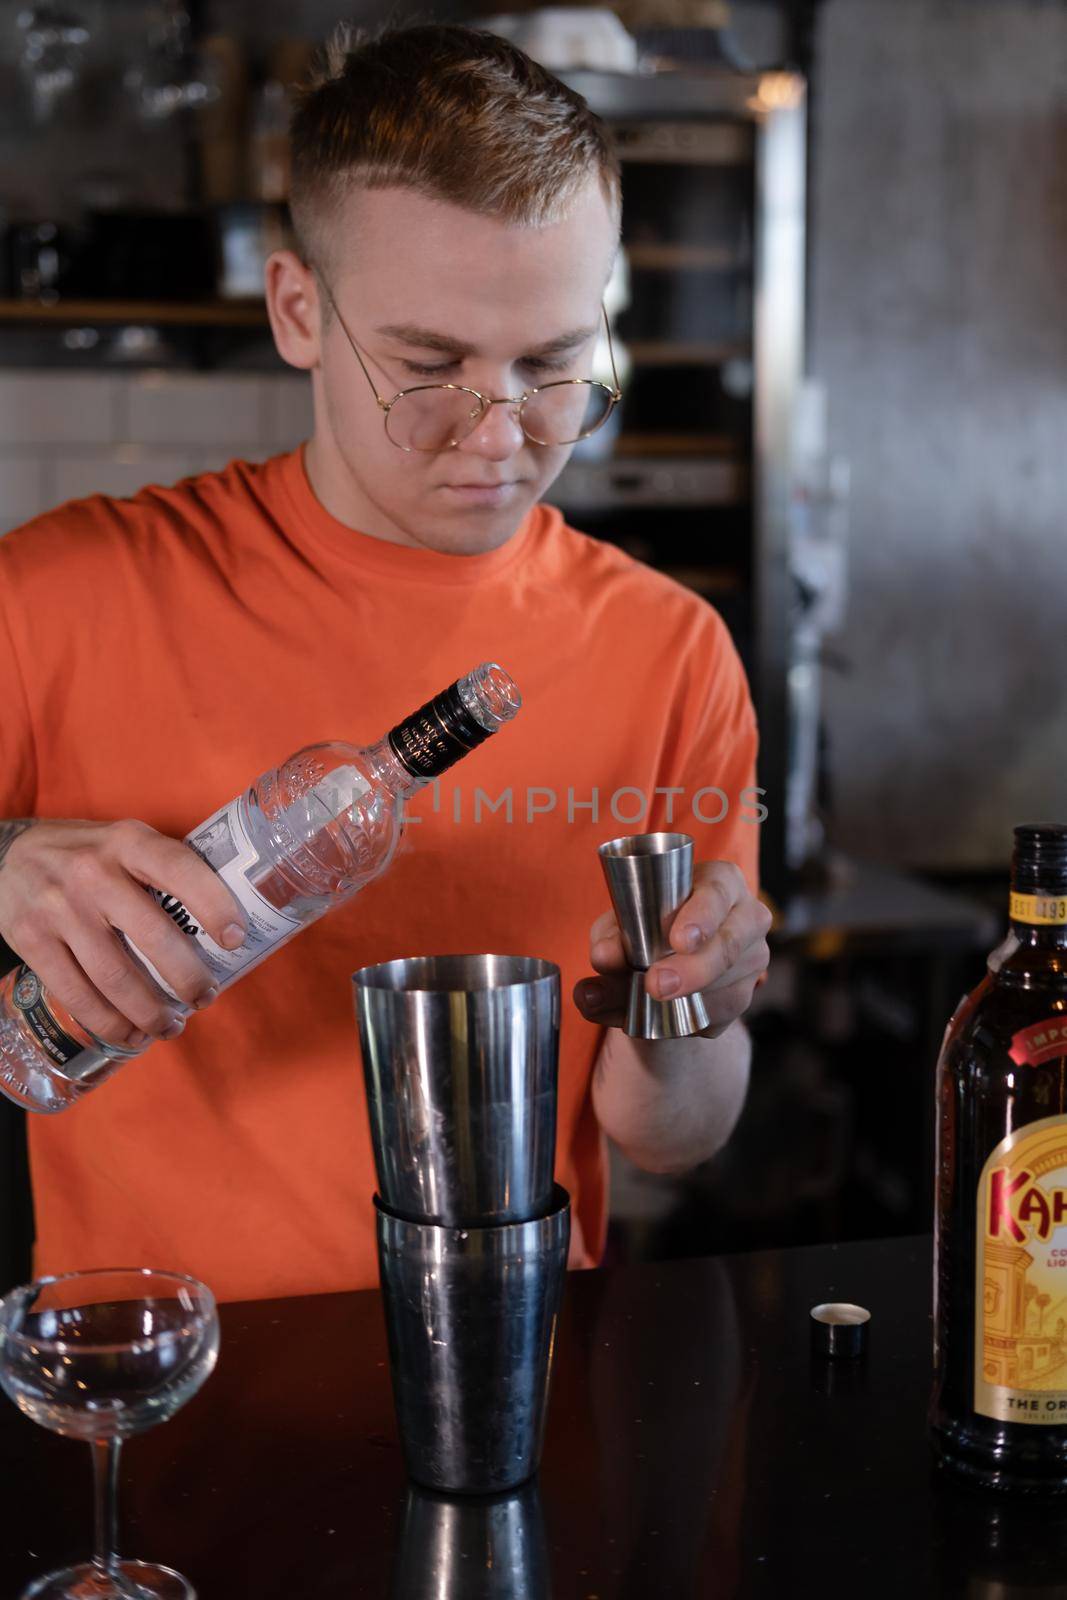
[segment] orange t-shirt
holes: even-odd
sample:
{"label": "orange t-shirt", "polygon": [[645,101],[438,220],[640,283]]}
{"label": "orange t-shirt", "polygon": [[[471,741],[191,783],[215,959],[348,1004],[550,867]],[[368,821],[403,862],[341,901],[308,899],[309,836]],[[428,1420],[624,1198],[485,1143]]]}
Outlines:
{"label": "orange t-shirt", "polygon": [[697,859],[733,859],[756,889],[758,829],[751,795],[757,739],[749,688],[725,623],[701,598],[610,545],[567,528],[557,510],[538,505],[504,547],[467,558],[402,547],[348,529],[314,498],[299,452],[115,499],[97,497],[66,505],[0,540],[0,816],[142,820],[177,839],[301,746],[335,738],[366,745],[477,662],[497,659],[515,676],[525,701],[517,719],[407,806],[411,820],[388,872],[233,986],[177,1040],[157,1045],[61,1116],[29,1118],[39,1272],[142,1263],[200,1275],[225,1299],[345,1289],[375,1284],[374,1172],[349,980],[359,966],[402,955],[478,951],[536,955],[559,963],[563,985],[556,1176],[573,1196],[573,1264],[596,1263],[606,1228],[606,1166],[589,1083],[602,1034],[575,1010],[570,990],[589,971],[588,927],[609,905],[595,846],[609,837],[672,825],[695,835]]}

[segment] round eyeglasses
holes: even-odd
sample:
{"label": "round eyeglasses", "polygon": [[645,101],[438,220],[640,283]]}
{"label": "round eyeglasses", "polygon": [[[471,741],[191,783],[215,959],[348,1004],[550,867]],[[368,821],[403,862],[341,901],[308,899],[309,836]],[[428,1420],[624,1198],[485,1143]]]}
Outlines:
{"label": "round eyeglasses", "polygon": [[465,386],[453,384],[422,385],[399,391],[387,400],[379,394],[358,346],[339,311],[332,295],[319,275],[319,281],[382,412],[386,434],[393,444],[406,451],[435,453],[458,446],[475,431],[493,405],[510,405],[526,438],[537,445],[558,447],[576,443],[596,432],[605,423],[621,397],[606,309],[602,305],[614,386],[590,379],[569,379],[545,384],[515,397],[493,398]]}

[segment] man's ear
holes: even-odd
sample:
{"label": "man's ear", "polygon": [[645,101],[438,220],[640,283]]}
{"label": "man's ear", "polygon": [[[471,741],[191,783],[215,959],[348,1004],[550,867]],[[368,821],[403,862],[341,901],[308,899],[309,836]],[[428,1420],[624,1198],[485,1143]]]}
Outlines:
{"label": "man's ear", "polygon": [[293,251],[285,250],[271,254],[266,264],[265,273],[266,302],[275,344],[283,360],[300,370],[311,370],[319,364],[321,351],[321,303],[313,272]]}

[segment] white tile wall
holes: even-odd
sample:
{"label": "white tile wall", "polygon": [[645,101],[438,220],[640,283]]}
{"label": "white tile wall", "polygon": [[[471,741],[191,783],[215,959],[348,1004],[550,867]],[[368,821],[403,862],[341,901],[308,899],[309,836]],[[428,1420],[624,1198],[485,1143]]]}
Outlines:
{"label": "white tile wall", "polygon": [[295,373],[292,377],[282,377],[263,381],[263,439],[273,451],[286,450],[311,437],[313,422],[310,378]]}
{"label": "white tile wall", "polygon": [[0,458],[0,533],[29,520],[54,499],[52,462],[44,457],[26,455],[11,459]]}
{"label": "white tile wall", "polygon": [[272,376],[176,373],[100,374],[0,371],[0,534],[63,501],[98,493],[126,497],[150,482],[168,484],[190,474],[218,470],[235,458],[258,460],[290,448],[310,436],[312,428],[310,381],[299,373]]}
{"label": "white tile wall", "polygon": [[129,497],[148,484],[168,485],[189,474],[190,470],[185,455],[168,455],[150,451],[128,450],[120,456],[109,457],[62,458],[55,464],[54,499],[56,504],[97,494],[119,497]]}
{"label": "white tile wall", "polygon": [[185,470],[189,475],[220,471],[235,459],[247,461],[260,461],[275,453],[273,449],[264,446],[262,439],[252,443],[229,445],[199,445],[188,449],[185,456],[187,464]]}
{"label": "white tile wall", "polygon": [[123,379],[109,374],[59,374],[9,370],[0,374],[0,439],[5,447],[12,445],[106,444],[113,441],[118,421],[117,408]]}
{"label": "white tile wall", "polygon": [[221,445],[236,444],[259,438],[261,432],[262,380],[252,376],[229,377],[160,373],[147,373],[125,380],[127,411],[124,436],[132,443],[178,447],[209,442]]}

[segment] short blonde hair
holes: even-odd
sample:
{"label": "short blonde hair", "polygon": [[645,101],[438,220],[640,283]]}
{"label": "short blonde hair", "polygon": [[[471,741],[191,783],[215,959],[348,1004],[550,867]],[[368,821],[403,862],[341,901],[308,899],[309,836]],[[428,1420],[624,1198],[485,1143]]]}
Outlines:
{"label": "short blonde hair", "polygon": [[290,213],[304,258],[317,260],[323,248],[322,219],[354,188],[402,187],[522,226],[541,226],[564,218],[584,184],[595,175],[616,215],[620,211],[621,185],[619,162],[606,127],[582,97],[508,41],[489,32],[448,24],[422,24],[386,29],[373,37],[342,27],[330,41],[309,84],[298,95],[291,126],[292,170]]}

